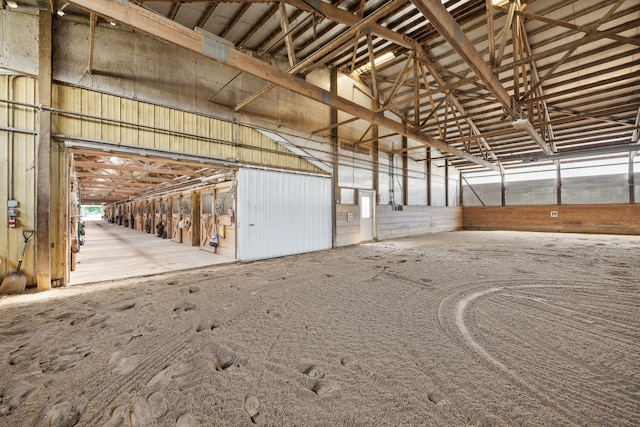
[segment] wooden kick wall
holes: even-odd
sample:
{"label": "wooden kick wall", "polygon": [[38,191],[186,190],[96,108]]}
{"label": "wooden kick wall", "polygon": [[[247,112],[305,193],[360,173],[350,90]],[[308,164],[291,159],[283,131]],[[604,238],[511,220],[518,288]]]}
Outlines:
{"label": "wooden kick wall", "polygon": [[547,205],[525,206],[500,206],[462,207],[462,228],[469,230],[503,230],[555,232],[592,233],[640,235],[640,204],[610,204],[606,205]]}

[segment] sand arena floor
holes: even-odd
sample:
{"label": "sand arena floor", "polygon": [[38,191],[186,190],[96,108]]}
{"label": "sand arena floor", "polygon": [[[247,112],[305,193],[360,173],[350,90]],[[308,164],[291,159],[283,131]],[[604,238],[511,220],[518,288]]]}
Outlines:
{"label": "sand arena floor", "polygon": [[377,425],[444,426],[471,425],[494,426],[638,426],[640,417],[640,237],[618,236],[465,231],[402,239],[251,263],[208,267],[194,271],[64,288],[48,292],[0,297],[0,426],[308,426],[372,426]]}

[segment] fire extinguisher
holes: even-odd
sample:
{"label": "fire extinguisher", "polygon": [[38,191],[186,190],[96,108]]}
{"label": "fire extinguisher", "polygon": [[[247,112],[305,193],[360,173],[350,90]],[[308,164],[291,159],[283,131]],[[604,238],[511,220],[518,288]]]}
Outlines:
{"label": "fire extinguisher", "polygon": [[235,223],[234,222],[234,213],[233,208],[230,208],[228,212],[229,219],[231,224]]}

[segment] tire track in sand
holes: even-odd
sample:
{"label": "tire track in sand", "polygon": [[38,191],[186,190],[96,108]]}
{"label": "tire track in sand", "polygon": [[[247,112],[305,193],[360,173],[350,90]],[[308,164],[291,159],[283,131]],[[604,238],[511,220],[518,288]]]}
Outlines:
{"label": "tire track in sand", "polygon": [[[448,295],[440,301],[437,311],[437,318],[439,325],[446,334],[466,348],[469,353],[477,355],[486,364],[499,370],[508,381],[536,400],[543,403],[547,407],[565,420],[566,425],[575,424],[574,416],[571,412],[555,403],[543,392],[537,390],[529,385],[527,381],[521,378],[512,370],[493,356],[478,342],[474,339],[465,322],[465,315],[470,305],[478,300],[491,294],[516,287],[546,287],[550,285],[522,285],[518,286],[492,286],[472,293],[460,299],[460,293]],[[488,286],[496,283],[488,282]]]}
{"label": "tire track in sand", "polygon": [[[596,413],[606,418],[607,414],[617,414],[627,420],[637,419],[637,410],[633,409],[633,397],[625,392],[627,382],[623,376],[613,383],[602,383],[597,376],[591,379],[596,383],[591,385],[598,390],[589,392],[594,396],[577,396],[569,395],[569,401],[562,401],[555,398],[563,396],[554,396],[553,390],[560,390],[567,385],[562,382],[567,374],[561,371],[552,378],[543,378],[531,377],[532,381],[527,380],[528,375],[536,375],[529,365],[524,368],[532,373],[516,374],[510,366],[494,354],[475,338],[470,329],[468,322],[476,317],[469,314],[472,306],[478,304],[484,298],[507,291],[515,291],[529,289],[549,289],[576,290],[593,289],[593,285],[546,283],[532,285],[528,284],[497,286],[495,282],[487,282],[484,289],[475,287],[475,291],[463,290],[447,296],[440,301],[437,311],[437,321],[445,333],[458,342],[470,353],[480,357],[484,364],[498,369],[509,381],[565,419],[568,424],[581,423],[580,417],[584,416],[579,409],[583,404],[588,402],[597,406]],[[569,366],[551,357],[549,362],[571,368],[571,360],[580,367],[585,362],[580,359],[568,359]],[[553,304],[554,308],[565,308],[560,311],[572,315],[586,315],[579,308],[569,309]],[[597,318],[606,323],[620,327],[625,324],[605,318]],[[506,347],[499,349],[509,355],[509,340]],[[482,314],[492,320],[489,313]],[[605,386],[605,390],[599,390],[599,386]],[[577,381],[572,376],[569,381]],[[525,341],[527,337],[518,337]],[[497,302],[493,305],[501,307]],[[589,333],[587,328],[583,333]],[[537,345],[542,345],[538,340]]]}

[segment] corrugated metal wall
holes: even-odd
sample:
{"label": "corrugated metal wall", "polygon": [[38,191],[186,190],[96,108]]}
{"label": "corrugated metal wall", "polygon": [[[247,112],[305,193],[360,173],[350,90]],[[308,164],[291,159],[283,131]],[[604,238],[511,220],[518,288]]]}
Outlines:
{"label": "corrugated metal wall", "polygon": [[242,260],[261,259],[328,249],[332,247],[331,178],[241,168],[239,172],[237,196],[238,216],[238,257]]}
{"label": "corrugated metal wall", "polygon": [[[23,247],[22,229],[35,229],[35,172],[35,166],[38,124],[36,108],[2,102],[0,108],[0,221],[4,221],[0,227],[0,241],[7,243],[0,246],[0,275],[15,271],[19,255]],[[37,101],[37,80],[24,76],[17,77],[2,75],[0,79],[0,99],[23,104],[35,105]],[[35,260],[34,239],[30,239],[22,268],[28,275],[28,284],[34,283]],[[18,227],[9,229],[5,224],[7,220],[7,201],[10,197],[18,201]]]}
{"label": "corrugated metal wall", "polygon": [[73,138],[108,142],[224,160],[232,159],[239,163],[249,164],[311,172],[321,172],[318,168],[254,129],[248,127],[166,107],[74,87],[55,85],[53,92],[53,105],[60,111],[53,117],[52,134]]}

